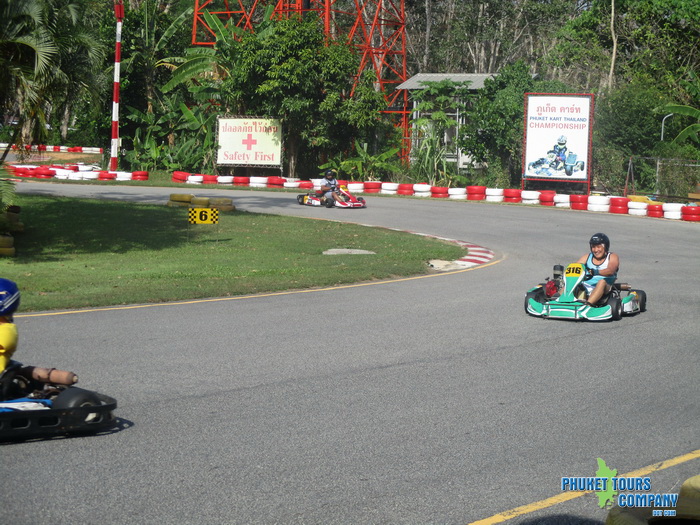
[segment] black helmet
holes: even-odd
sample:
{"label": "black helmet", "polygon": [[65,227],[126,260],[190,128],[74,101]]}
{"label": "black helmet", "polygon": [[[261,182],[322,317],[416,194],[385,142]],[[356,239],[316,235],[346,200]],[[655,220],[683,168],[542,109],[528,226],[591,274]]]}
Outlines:
{"label": "black helmet", "polygon": [[606,253],[610,249],[610,240],[606,234],[602,233],[596,233],[590,238],[589,244],[591,247],[595,245],[604,244]]}
{"label": "black helmet", "polygon": [[331,169],[329,169],[325,171],[324,176],[326,177],[330,176],[335,177],[335,170]]}

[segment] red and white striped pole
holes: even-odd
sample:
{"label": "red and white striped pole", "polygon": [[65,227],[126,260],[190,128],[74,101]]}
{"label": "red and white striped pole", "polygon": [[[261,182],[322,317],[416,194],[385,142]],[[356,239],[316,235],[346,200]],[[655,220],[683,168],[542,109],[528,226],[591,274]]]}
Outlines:
{"label": "red and white striped pole", "polygon": [[119,138],[119,103],[120,81],[121,42],[122,24],[124,17],[124,9],[123,0],[114,0],[114,11],[117,22],[116,27],[116,42],[114,72],[113,97],[111,140],[111,146],[110,171],[116,171],[118,166]]}

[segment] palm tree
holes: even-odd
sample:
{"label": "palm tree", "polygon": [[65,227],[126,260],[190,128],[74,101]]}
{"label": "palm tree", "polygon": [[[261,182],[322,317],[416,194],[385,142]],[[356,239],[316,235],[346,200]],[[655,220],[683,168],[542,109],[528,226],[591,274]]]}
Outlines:
{"label": "palm tree", "polygon": [[[52,60],[58,50],[45,26],[45,14],[42,0],[0,0],[0,18],[3,22],[0,26],[0,107],[5,125],[16,119],[16,126],[11,143],[16,142],[26,116],[40,103],[40,94],[36,80],[50,69]],[[9,145],[0,158],[0,164],[4,161],[9,150]]]}
{"label": "palm tree", "polygon": [[[84,93],[97,93],[96,84],[105,54],[104,49],[97,37],[95,4],[76,0],[0,0],[0,15],[4,23],[0,26],[0,105],[5,121],[13,120],[16,126],[11,144],[21,143],[27,140],[40,140],[46,134],[46,124],[51,111],[61,110],[68,114],[72,105]],[[9,150],[9,145],[0,159],[3,163]]]}

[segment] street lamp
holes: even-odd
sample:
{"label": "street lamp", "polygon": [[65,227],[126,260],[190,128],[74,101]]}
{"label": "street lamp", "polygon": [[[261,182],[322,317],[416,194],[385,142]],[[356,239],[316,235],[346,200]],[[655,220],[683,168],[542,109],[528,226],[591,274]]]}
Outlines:
{"label": "street lamp", "polygon": [[[659,194],[658,193],[660,184],[659,183],[660,160],[657,157],[656,168],[656,180],[655,193]],[[661,131],[661,140],[663,143],[664,137],[664,130],[665,120],[673,115],[673,113],[665,115],[662,120]]]}
{"label": "street lamp", "polygon": [[664,139],[664,128],[665,120],[670,117],[673,116],[673,112],[672,114],[669,114],[663,117],[662,121],[661,130],[661,141],[665,140]]}

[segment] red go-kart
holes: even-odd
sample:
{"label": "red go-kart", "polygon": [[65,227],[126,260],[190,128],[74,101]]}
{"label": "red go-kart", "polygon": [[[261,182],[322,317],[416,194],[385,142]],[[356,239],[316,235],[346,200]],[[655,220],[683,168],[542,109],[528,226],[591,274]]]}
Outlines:
{"label": "red go-kart", "polygon": [[366,208],[366,201],[361,197],[356,197],[349,192],[346,186],[342,185],[336,189],[336,193],[341,197],[342,201],[336,201],[333,199],[326,199],[321,191],[313,191],[306,194],[301,194],[297,196],[298,203],[302,205],[315,206],[324,206],[330,208],[334,207],[343,208]]}

